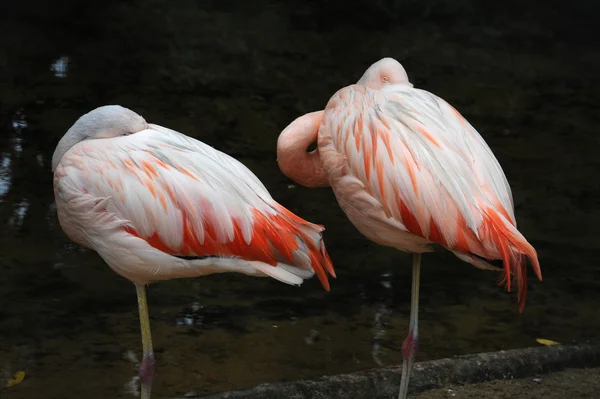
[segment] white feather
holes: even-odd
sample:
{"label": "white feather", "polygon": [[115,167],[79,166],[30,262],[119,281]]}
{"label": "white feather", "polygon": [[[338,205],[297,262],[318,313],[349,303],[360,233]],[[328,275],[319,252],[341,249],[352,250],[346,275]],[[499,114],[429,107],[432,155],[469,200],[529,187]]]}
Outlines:
{"label": "white feather", "polygon": [[[107,139],[85,140],[74,145],[62,156],[55,173],[55,192],[60,223],[67,235],[80,244],[95,249],[113,269],[132,281],[142,283],[163,279],[197,276],[213,273],[232,271],[253,275],[268,275],[290,284],[297,285],[314,274],[304,243],[293,253],[295,266],[310,270],[294,271],[294,266],[277,267],[230,257],[224,258],[212,257],[194,260],[184,260],[162,252],[151,246],[143,239],[131,235],[122,229],[126,226],[133,227],[141,236],[148,237],[156,233],[169,248],[181,248],[184,236],[184,213],[200,245],[207,239],[204,225],[209,224],[214,230],[218,241],[225,244],[235,239],[234,219],[246,243],[250,245],[254,232],[254,211],[267,215],[280,213],[280,209],[258,178],[239,161],[199,141],[158,125],[149,125],[149,129],[130,135]],[[307,223],[299,228],[318,246],[321,240],[320,227]]]}

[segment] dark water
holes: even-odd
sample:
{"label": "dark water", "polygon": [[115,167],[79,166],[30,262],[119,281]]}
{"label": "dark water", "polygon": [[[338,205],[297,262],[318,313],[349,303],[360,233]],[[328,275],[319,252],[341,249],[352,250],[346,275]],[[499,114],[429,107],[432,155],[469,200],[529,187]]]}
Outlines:
{"label": "dark water", "polygon": [[407,329],[410,293],[410,256],[371,244],[351,227],[328,189],[311,190],[293,186],[277,169],[274,150],[278,133],[299,114],[322,108],[336,90],[357,80],[367,67],[385,55],[401,60],[415,86],[435,92],[456,106],[480,131],[498,157],[512,185],[519,228],[538,250],[544,276],[543,284],[530,277],[529,301],[524,314],[518,314],[515,296],[498,287],[496,273],[477,270],[444,251],[425,256],[421,292],[421,360],[474,352],[533,346],[539,336],[567,343],[597,338],[600,327],[600,251],[599,160],[600,48],[594,34],[598,14],[591,1],[484,2],[432,0],[428,2],[306,1],[106,1],[90,3],[61,0],[46,2],[32,0],[0,4],[0,224],[0,380],[7,380],[17,369],[27,372],[23,383],[0,393],[1,398],[127,398],[136,373],[134,356],[142,352],[134,285],[114,274],[96,254],[72,244],[59,229],[54,211],[50,159],[56,143],[78,116],[100,105],[114,102],[133,109],[150,121],[182,131],[240,159],[260,177],[278,201],[305,218],[327,226],[326,242],[339,274],[327,295],[315,279],[296,289],[268,279],[226,275],[158,283],[149,287],[149,304],[158,364],[153,393],[158,397],[244,388],[263,382],[305,378],[400,363],[399,347]]}

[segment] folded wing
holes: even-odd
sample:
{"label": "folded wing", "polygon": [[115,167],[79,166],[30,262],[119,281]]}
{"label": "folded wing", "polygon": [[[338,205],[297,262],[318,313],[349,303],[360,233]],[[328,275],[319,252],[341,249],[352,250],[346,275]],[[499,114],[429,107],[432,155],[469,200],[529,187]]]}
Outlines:
{"label": "folded wing", "polygon": [[337,151],[345,155],[353,175],[363,183],[370,194],[381,203],[387,215],[402,223],[407,231],[442,245],[453,251],[462,259],[482,268],[494,268],[478,257],[504,260],[505,278],[510,289],[511,270],[517,279],[521,291],[525,292],[524,255],[530,258],[539,276],[539,267],[535,251],[516,228],[511,190],[498,162],[485,142],[473,127],[451,106],[440,98],[428,92],[403,85],[393,85],[377,91],[355,85],[342,90],[329,104],[324,117],[324,123],[328,123]]}
{"label": "folded wing", "polygon": [[[150,125],[150,129],[131,135],[108,140],[94,140],[78,143],[61,162],[64,166],[77,169],[78,173],[68,172],[73,185],[80,188],[83,192],[97,198],[111,198],[105,205],[107,210],[127,222],[125,228],[129,233],[145,240],[156,249],[175,256],[186,257],[206,257],[210,256],[242,258],[263,269],[260,263],[273,266],[281,264],[287,269],[298,268],[299,275],[307,275],[300,270],[315,271],[325,288],[329,288],[325,271],[333,275],[333,269],[322,240],[323,227],[309,223],[295,215],[274,201],[264,186],[254,174],[237,160],[205,144],[174,131],[157,125]],[[266,273],[277,279],[277,272]]]}

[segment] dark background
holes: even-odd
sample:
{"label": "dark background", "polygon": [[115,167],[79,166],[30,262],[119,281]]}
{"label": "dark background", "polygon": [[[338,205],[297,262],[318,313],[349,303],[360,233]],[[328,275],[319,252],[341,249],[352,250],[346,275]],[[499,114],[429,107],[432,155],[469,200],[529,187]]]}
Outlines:
{"label": "dark background", "polygon": [[5,226],[0,232],[0,379],[9,379],[17,369],[27,373],[24,383],[0,393],[3,398],[126,398],[136,372],[132,353],[139,357],[141,346],[133,285],[112,272],[96,254],[72,244],[59,229],[54,208],[50,162],[56,143],[79,116],[100,105],[116,103],[131,108],[150,121],[191,135],[239,159],[258,175],[277,200],[307,220],[326,225],[326,243],[339,275],[326,295],[315,278],[296,289],[268,279],[229,275],[157,283],[148,289],[157,365],[154,393],[159,397],[242,388],[263,382],[308,378],[401,362],[400,344],[407,332],[410,294],[410,255],[372,244],[355,230],[339,208],[330,189],[309,189],[293,186],[277,169],[275,151],[277,135],[298,115],[322,108],[337,89],[355,82],[370,65],[386,55],[401,61],[414,85],[437,94],[455,106],[480,132],[499,159],[512,186],[519,228],[538,251],[545,281],[537,283],[530,272],[530,290],[525,314],[518,314],[515,295],[497,286],[499,275],[473,268],[444,251],[424,256],[421,295],[421,343],[418,360],[475,352],[537,345],[536,337],[568,342],[598,338],[600,270],[598,166],[600,85],[599,6],[597,1],[518,1],[488,2],[471,0],[347,1],[54,1],[25,1],[0,3],[0,222]]}

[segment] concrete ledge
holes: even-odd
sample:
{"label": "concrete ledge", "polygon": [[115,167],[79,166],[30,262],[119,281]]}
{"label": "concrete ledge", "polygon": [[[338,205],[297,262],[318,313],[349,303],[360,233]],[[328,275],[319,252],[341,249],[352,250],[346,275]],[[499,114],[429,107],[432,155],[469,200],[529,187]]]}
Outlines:
{"label": "concrete ledge", "polygon": [[[465,384],[500,379],[521,378],[571,368],[596,367],[600,366],[600,343],[575,345],[560,345],[475,354],[423,362],[415,364],[411,380],[409,391],[413,393],[454,384]],[[347,374],[325,377],[315,380],[298,381],[282,383],[266,383],[247,390],[226,392],[194,397],[198,399],[335,399],[339,398],[368,399],[390,399],[396,397],[400,378],[400,367],[386,367]]]}

